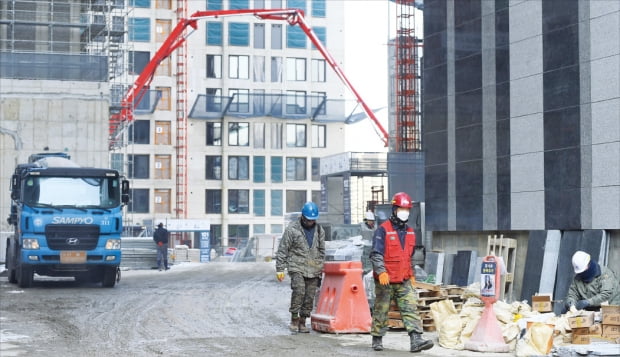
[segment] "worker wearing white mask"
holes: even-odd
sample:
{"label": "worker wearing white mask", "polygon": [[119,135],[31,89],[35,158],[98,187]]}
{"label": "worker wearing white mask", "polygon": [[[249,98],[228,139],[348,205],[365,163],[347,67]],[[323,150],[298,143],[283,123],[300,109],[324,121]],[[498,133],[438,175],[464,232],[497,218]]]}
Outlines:
{"label": "worker wearing white mask", "polygon": [[410,337],[410,352],[418,352],[432,348],[433,342],[422,338],[423,331],[420,317],[417,311],[417,296],[413,284],[415,280],[413,258],[415,243],[415,234],[413,229],[407,225],[410,211],[413,205],[409,195],[403,192],[399,192],[392,197],[392,213],[390,218],[379,226],[373,236],[373,243],[370,255],[375,281],[375,298],[371,331],[372,339],[372,348],[377,351],[383,350],[382,339],[388,328],[388,313],[391,299],[394,299],[398,305],[403,323]]}

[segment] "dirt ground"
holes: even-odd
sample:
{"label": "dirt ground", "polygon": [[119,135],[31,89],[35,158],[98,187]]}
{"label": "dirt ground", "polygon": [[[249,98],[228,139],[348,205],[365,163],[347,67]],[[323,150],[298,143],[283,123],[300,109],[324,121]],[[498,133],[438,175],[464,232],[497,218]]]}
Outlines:
{"label": "dirt ground", "polygon": [[[0,277],[0,356],[184,356],[412,356],[408,349],[408,337],[404,331],[390,331],[384,339],[384,352],[375,352],[370,347],[370,334],[327,334],[313,331],[309,334],[293,334],[288,331],[290,288],[288,277],[283,283],[276,282],[274,263],[186,263],[174,266],[169,271],[143,270],[123,271],[121,281],[113,289],[101,288],[99,284],[79,285],[71,279],[54,279],[35,276],[33,288],[23,289],[8,283],[6,276]],[[437,346],[416,356],[493,356],[493,354],[450,350]],[[429,332],[425,337],[437,340],[437,336]],[[496,356],[513,356],[510,352]]]}

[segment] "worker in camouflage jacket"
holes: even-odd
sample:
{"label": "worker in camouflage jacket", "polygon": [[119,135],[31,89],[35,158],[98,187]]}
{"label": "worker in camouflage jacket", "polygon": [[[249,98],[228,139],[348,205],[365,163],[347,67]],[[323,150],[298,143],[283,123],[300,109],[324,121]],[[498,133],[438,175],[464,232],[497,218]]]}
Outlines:
{"label": "worker in camouflage jacket", "polygon": [[568,310],[572,306],[579,310],[599,310],[602,302],[607,302],[611,305],[620,305],[620,283],[614,272],[606,267],[599,265],[596,261],[592,260],[588,253],[582,251],[578,251],[573,254],[572,262],[575,274],[576,274],[570,286],[565,302],[565,309]]}
{"label": "worker in camouflage jacket", "polygon": [[314,304],[314,299],[322,274],[325,256],[325,230],[316,223],[319,216],[317,204],[308,201],[302,208],[300,219],[291,223],[286,229],[280,241],[276,257],[276,279],[281,282],[284,278],[284,273],[286,269],[291,280],[292,290],[290,308],[291,317],[290,330],[294,332],[308,333],[310,329],[306,328],[306,320],[312,311]]}

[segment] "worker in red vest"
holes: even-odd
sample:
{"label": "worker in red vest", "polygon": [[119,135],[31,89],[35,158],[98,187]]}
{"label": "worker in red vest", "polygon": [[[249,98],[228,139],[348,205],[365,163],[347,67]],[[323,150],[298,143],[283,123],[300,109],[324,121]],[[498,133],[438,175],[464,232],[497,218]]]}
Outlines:
{"label": "worker in red vest", "polygon": [[375,282],[375,298],[371,331],[372,339],[372,348],[376,351],[383,351],[382,338],[388,330],[388,313],[391,299],[395,300],[399,308],[402,320],[410,338],[410,352],[418,352],[432,348],[433,342],[422,338],[423,330],[421,320],[417,311],[417,297],[413,283],[415,282],[414,267],[412,260],[415,244],[415,234],[412,228],[407,225],[412,204],[411,198],[407,193],[399,192],[394,195],[391,202],[392,206],[392,213],[390,218],[378,227],[374,234],[370,259],[372,263]]}

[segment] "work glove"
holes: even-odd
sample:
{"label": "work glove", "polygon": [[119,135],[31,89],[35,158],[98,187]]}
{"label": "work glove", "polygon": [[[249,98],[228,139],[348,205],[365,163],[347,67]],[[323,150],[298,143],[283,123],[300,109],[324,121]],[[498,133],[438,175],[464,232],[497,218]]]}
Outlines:
{"label": "work glove", "polygon": [[589,302],[586,300],[580,300],[575,303],[575,306],[577,310],[582,310],[590,306]]}
{"label": "work glove", "polygon": [[413,288],[414,287],[415,289],[415,283],[416,281],[415,276],[411,276],[409,280]]}
{"label": "work glove", "polygon": [[159,246],[163,246],[163,242],[158,242],[157,245]]}
{"label": "work glove", "polygon": [[276,272],[276,277],[279,282],[283,281],[285,276],[284,272]]}
{"label": "work glove", "polygon": [[382,272],[384,273],[380,273],[378,277],[380,285],[388,285],[389,283],[389,276],[387,272]]}

